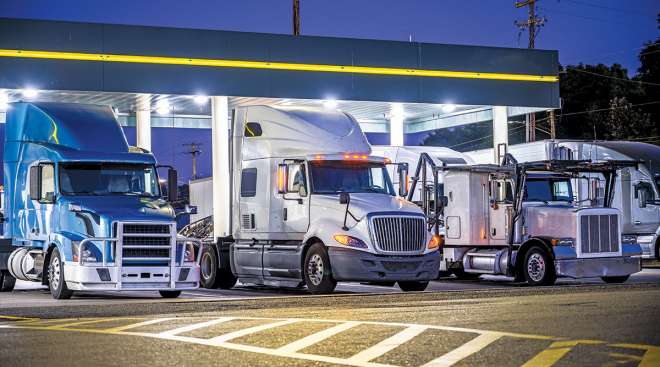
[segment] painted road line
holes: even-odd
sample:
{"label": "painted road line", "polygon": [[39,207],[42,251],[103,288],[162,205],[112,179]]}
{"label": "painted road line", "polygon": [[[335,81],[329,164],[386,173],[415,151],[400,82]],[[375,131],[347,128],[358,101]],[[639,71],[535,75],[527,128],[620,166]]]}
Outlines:
{"label": "painted road line", "polygon": [[408,327],[396,334],[376,344],[369,348],[350,357],[349,360],[367,362],[377,358],[405,343],[417,336],[427,329],[427,327],[420,325]]}
{"label": "painted road line", "polygon": [[480,335],[457,348],[427,363],[422,367],[447,367],[453,365],[467,357],[476,353],[497,340],[502,337],[502,334],[489,332]]}
{"label": "painted road line", "polygon": [[218,336],[210,339],[211,344],[220,344],[228,341],[234,339],[254,333],[282,326],[288,325],[294,323],[299,322],[299,320],[293,319],[289,319],[280,321],[266,324],[244,329],[229,333]]}
{"label": "painted road line", "polygon": [[522,367],[549,367],[554,365],[577,345],[580,344],[603,344],[603,341],[593,340],[569,340],[567,341],[558,341],[553,343],[547,348],[522,365]]}
{"label": "painted road line", "polygon": [[159,333],[164,336],[171,335],[175,335],[207,327],[221,323],[229,321],[235,319],[232,317],[222,317],[210,320],[185,326],[170,330]]}
{"label": "painted road line", "polygon": [[348,321],[323,330],[278,348],[278,352],[289,353],[296,352],[312,345],[320,342],[335,335],[350,329],[361,324],[360,322]]}
{"label": "painted road line", "polygon": [[613,344],[609,345],[610,347],[625,348],[646,350],[638,367],[643,367],[660,366],[660,347],[653,346],[649,345],[629,344]]}
{"label": "painted road line", "polygon": [[104,322],[118,321],[127,320],[142,320],[145,318],[133,317],[118,317],[116,318],[106,318],[90,319],[69,323],[59,324],[46,327],[46,328],[51,329],[66,329],[75,326],[87,325]]}
{"label": "painted road line", "polygon": [[119,332],[136,328],[155,324],[175,319],[177,319],[173,317],[169,317],[171,318],[161,318],[135,323],[117,327],[105,329],[105,331],[110,332]]}

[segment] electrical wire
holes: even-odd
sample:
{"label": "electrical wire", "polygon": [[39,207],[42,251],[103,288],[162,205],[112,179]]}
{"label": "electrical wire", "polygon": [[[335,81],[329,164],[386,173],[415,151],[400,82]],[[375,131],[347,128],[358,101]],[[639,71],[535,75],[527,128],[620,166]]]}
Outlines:
{"label": "electrical wire", "polygon": [[565,68],[566,70],[575,71],[583,73],[610,79],[626,82],[638,84],[651,86],[660,87],[660,83],[644,82],[645,81],[634,80],[617,77],[605,75],[593,72],[588,71],[578,68],[570,66],[566,66]]}

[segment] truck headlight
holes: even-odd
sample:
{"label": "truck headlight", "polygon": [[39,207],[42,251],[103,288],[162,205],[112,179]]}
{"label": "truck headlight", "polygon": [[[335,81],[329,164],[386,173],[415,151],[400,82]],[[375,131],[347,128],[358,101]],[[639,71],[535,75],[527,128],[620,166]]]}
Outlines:
{"label": "truck headlight", "polygon": [[636,237],[636,242],[639,243],[649,244],[654,242],[654,236],[652,235],[640,235]]}
{"label": "truck headlight", "polygon": [[[82,254],[79,253],[80,249],[80,241],[71,241],[71,248],[73,256],[73,262],[77,263],[80,262],[81,264],[88,263],[95,263],[99,261],[95,253],[88,247],[89,243],[85,247],[82,252]],[[82,256],[82,262],[80,260]]]}
{"label": "truck headlight", "polygon": [[444,240],[442,236],[435,234],[434,234],[429,241],[427,245],[428,250],[436,249],[440,248],[444,243]]}
{"label": "truck headlight", "polygon": [[350,236],[341,234],[337,234],[333,236],[335,237],[334,238],[339,244],[350,247],[367,249],[368,247],[365,242],[357,238]]}
{"label": "truck headlight", "polygon": [[621,240],[622,244],[626,245],[630,245],[638,243],[637,242],[637,236],[635,235],[622,235]]}

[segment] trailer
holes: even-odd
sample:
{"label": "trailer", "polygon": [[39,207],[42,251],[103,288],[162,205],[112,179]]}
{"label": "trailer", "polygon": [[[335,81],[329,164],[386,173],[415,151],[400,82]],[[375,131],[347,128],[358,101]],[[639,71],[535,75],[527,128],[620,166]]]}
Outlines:
{"label": "trailer", "polygon": [[[502,165],[436,166],[426,153],[422,153],[410,192],[414,192],[415,186],[430,187],[435,200],[423,202],[423,212],[432,214],[431,222],[435,233],[439,233],[439,223],[444,223],[445,229],[441,270],[452,271],[459,275],[477,275],[486,274],[507,275],[531,285],[553,285],[557,277],[583,278],[588,277],[601,277],[605,282],[616,283],[626,281],[630,275],[641,270],[641,249],[638,244],[622,242],[620,232],[622,215],[620,210],[612,207],[613,195],[617,174],[621,169],[637,167],[637,161],[610,161],[598,162],[571,160],[555,160],[519,163],[507,153]],[[586,172],[602,175],[605,181],[603,206],[599,207],[581,207],[573,201],[571,182]],[[443,175],[444,195],[440,196],[436,187],[439,175]],[[429,175],[421,178],[418,172],[428,166]]]}
{"label": "trailer", "polygon": [[[612,206],[622,211],[622,240],[626,243],[637,243],[642,247],[644,259],[660,259],[660,146],[640,142],[612,141],[545,140],[537,142],[513,145],[506,149],[520,162],[554,159],[623,160],[637,160],[641,163],[636,167],[625,167],[618,173],[620,177],[614,189]],[[576,203],[587,206],[597,204],[603,205],[605,181],[601,174],[595,173],[584,173],[585,179],[573,179],[572,186]],[[478,163],[486,163],[492,161],[493,149],[465,153]],[[590,196],[595,196],[595,201],[590,200]]]}
{"label": "trailer", "polygon": [[[10,103],[7,115],[4,155],[3,237],[0,241],[0,291],[11,291],[17,279],[37,282],[49,286],[52,296],[57,299],[70,298],[74,291],[120,291],[153,290],[168,298],[179,296],[182,290],[198,288],[200,240],[184,238],[177,235],[174,209],[161,194],[155,158],[150,152],[129,146],[111,108],[106,106],[60,103]],[[176,171],[168,169],[169,201],[176,199]]]}
{"label": "trailer", "polygon": [[[238,107],[233,113],[231,135],[230,196],[220,201],[230,213],[231,237],[213,238],[209,233],[217,224],[210,217],[191,224],[181,233],[208,238],[201,259],[201,281],[203,286],[229,288],[239,280],[243,283],[287,287],[306,286],[310,292],[317,294],[333,292],[337,281],[396,282],[403,291],[424,290],[430,281],[438,276],[439,256],[437,238],[431,237],[425,227],[425,220],[420,208],[396,195],[387,168],[388,160],[371,154],[371,148],[357,122],[350,114],[325,109],[263,106]],[[211,181],[191,182],[191,192],[205,192],[204,188],[194,188],[198,185],[213,185]],[[398,174],[405,180],[407,169],[405,165],[398,165]],[[192,195],[191,205],[197,205],[197,197]]]}

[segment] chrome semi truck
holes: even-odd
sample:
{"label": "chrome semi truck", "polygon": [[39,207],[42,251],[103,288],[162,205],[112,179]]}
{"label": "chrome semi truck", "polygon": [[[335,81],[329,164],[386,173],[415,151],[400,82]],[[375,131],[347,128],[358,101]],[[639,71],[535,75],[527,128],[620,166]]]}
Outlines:
{"label": "chrome semi truck", "polygon": [[[512,156],[506,155],[502,165],[437,166],[424,152],[412,181],[411,194],[419,183],[430,191],[423,196],[433,198],[422,202],[422,207],[434,232],[438,235],[440,225],[444,225],[441,271],[451,271],[460,276],[478,276],[482,274],[507,275],[531,285],[553,285],[557,277],[583,278],[588,277],[601,277],[604,281],[613,283],[626,281],[630,275],[641,270],[641,249],[638,244],[621,242],[622,212],[612,206],[617,174],[621,169],[637,167],[637,163],[632,161],[607,161],[599,162],[568,160],[558,160],[518,163]],[[579,179],[587,172],[601,175],[605,181],[603,200],[601,207],[585,207],[576,202],[572,193],[572,180]],[[438,175],[443,175],[444,190],[437,190]]]}
{"label": "chrome semi truck", "polygon": [[[660,146],[639,142],[613,141],[545,140],[537,142],[513,145],[507,148],[508,152],[520,162],[552,159],[624,160],[636,160],[641,163],[636,167],[625,167],[619,172],[612,202],[612,206],[622,211],[622,240],[626,243],[638,243],[643,251],[643,257],[649,259],[660,259],[660,183]],[[580,205],[587,206],[597,203],[602,205],[605,188],[605,181],[601,174],[584,173],[587,179],[573,180],[573,194]],[[479,163],[486,163],[492,161],[493,149],[465,153]],[[589,197],[594,196],[594,203]]]}
{"label": "chrome semi truck", "polygon": [[[4,204],[2,216],[4,231],[0,244],[0,285],[2,291],[12,291],[16,279],[38,282],[48,286],[54,299],[70,298],[74,291],[119,291],[148,290],[159,291],[163,297],[177,297],[183,289],[197,289],[199,281],[199,241],[177,237],[174,209],[161,194],[155,158],[151,153],[129,146],[118,122],[109,106],[57,103],[21,103],[10,104],[7,114],[4,148]],[[176,195],[176,171],[170,169],[168,176],[170,200]]]}
{"label": "chrome semi truck", "polygon": [[[307,108],[255,106],[237,108],[233,114],[231,134],[231,183],[230,196],[213,202],[229,206],[231,237],[211,238],[202,254],[201,283],[207,287],[231,288],[239,279],[242,283],[289,287],[306,286],[313,293],[330,293],[339,281],[396,282],[405,291],[425,289],[429,280],[437,278],[439,261],[437,240],[429,236],[423,215],[419,207],[396,195],[386,166],[390,161],[371,154],[371,148],[354,117],[342,112]],[[210,217],[184,228],[182,234],[208,238],[215,224]],[[213,198],[195,193],[210,192],[195,186],[214,184],[212,179],[191,183],[191,205]],[[407,171],[404,165],[399,167],[398,174],[405,178]]]}

